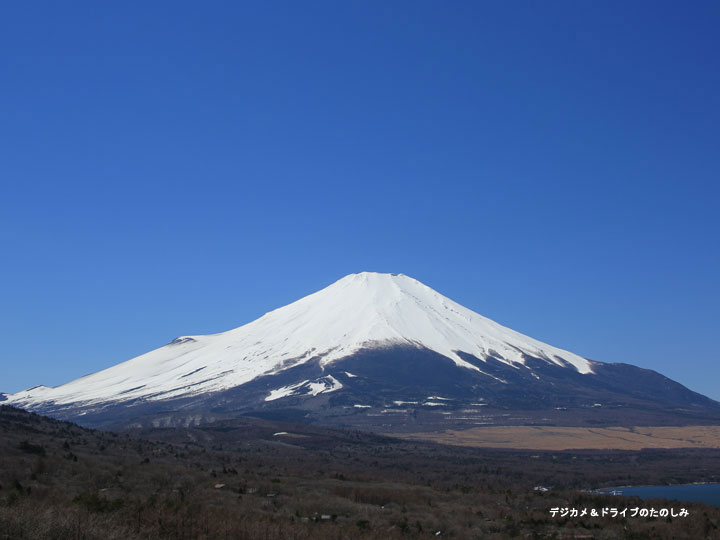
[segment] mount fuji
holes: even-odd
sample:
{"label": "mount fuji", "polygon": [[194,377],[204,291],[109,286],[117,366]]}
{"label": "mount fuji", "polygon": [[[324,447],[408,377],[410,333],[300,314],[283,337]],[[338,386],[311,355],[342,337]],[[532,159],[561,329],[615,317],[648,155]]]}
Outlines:
{"label": "mount fuji", "polygon": [[6,404],[95,427],[190,425],[229,417],[245,415],[392,431],[475,426],[479,424],[581,425],[586,424],[614,425],[712,423],[720,420],[720,404],[690,390],[653,371],[628,365],[596,362],[525,336],[478,314],[405,275],[366,272],[348,275],[322,290],[273,311],[244,326],[218,334],[178,337],[163,347],[104,370],[56,387],[38,386],[4,397]]}

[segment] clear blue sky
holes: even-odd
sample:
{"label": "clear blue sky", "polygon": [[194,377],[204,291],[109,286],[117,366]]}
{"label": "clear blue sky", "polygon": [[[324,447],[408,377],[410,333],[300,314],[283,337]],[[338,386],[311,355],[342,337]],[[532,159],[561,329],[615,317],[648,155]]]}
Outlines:
{"label": "clear blue sky", "polygon": [[720,3],[698,1],[412,2],[16,2],[3,4],[0,34],[0,391],[13,392],[37,384],[57,385],[163,345],[178,335],[217,332],[236,327],[358,270],[399,272],[411,275],[470,308],[526,334],[593,359],[652,368],[720,400],[720,210]]}

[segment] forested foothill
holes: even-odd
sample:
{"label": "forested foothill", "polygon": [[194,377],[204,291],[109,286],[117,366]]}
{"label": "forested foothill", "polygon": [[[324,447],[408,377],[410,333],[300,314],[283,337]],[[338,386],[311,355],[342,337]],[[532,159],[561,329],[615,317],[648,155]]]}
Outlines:
{"label": "forested foothill", "polygon": [[[720,450],[581,451],[544,452],[466,448],[395,439],[374,434],[252,419],[231,420],[192,428],[155,429],[115,432],[90,430],[9,407],[0,407],[0,539],[255,539],[488,538],[691,538],[720,538],[720,508],[697,503],[651,501],[594,494],[587,490],[605,486],[720,481]],[[691,516],[684,518],[552,517],[550,508],[635,508],[687,508]]]}

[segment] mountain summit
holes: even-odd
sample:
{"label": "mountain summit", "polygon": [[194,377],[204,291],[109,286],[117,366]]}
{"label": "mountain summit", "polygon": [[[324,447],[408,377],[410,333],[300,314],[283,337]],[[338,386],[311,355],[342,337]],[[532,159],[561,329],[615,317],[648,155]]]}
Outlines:
{"label": "mountain summit", "polygon": [[[402,412],[418,417],[418,412],[463,410],[471,411],[518,408],[530,410],[628,406],[635,402],[667,403],[668,391],[682,399],[672,406],[701,410],[718,405],[657,374],[629,366],[594,362],[523,335],[470,310],[406,275],[365,272],[346,276],[326,288],[269,313],[244,326],[218,334],[179,337],[167,345],[123,363],[54,388],[39,386],[7,397],[10,404],[66,418],[109,421],[115,413],[125,418],[158,413],[197,418],[211,411],[216,414],[275,414],[292,412],[305,418],[354,423],[362,417],[364,423],[375,414],[384,421]],[[643,375],[632,389],[624,377]],[[660,382],[663,394],[652,397],[654,384]],[[644,382],[649,376],[654,382],[649,390]]]}

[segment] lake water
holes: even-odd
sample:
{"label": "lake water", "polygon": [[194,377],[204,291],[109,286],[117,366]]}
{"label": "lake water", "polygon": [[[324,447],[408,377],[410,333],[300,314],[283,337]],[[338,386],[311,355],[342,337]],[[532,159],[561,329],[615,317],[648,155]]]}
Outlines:
{"label": "lake water", "polygon": [[646,499],[655,498],[662,498],[681,501],[703,502],[707,504],[720,507],[720,484],[688,484],[690,485],[652,486],[620,487],[597,490],[597,492],[608,494],[613,490],[620,491],[622,496],[634,496]]}

